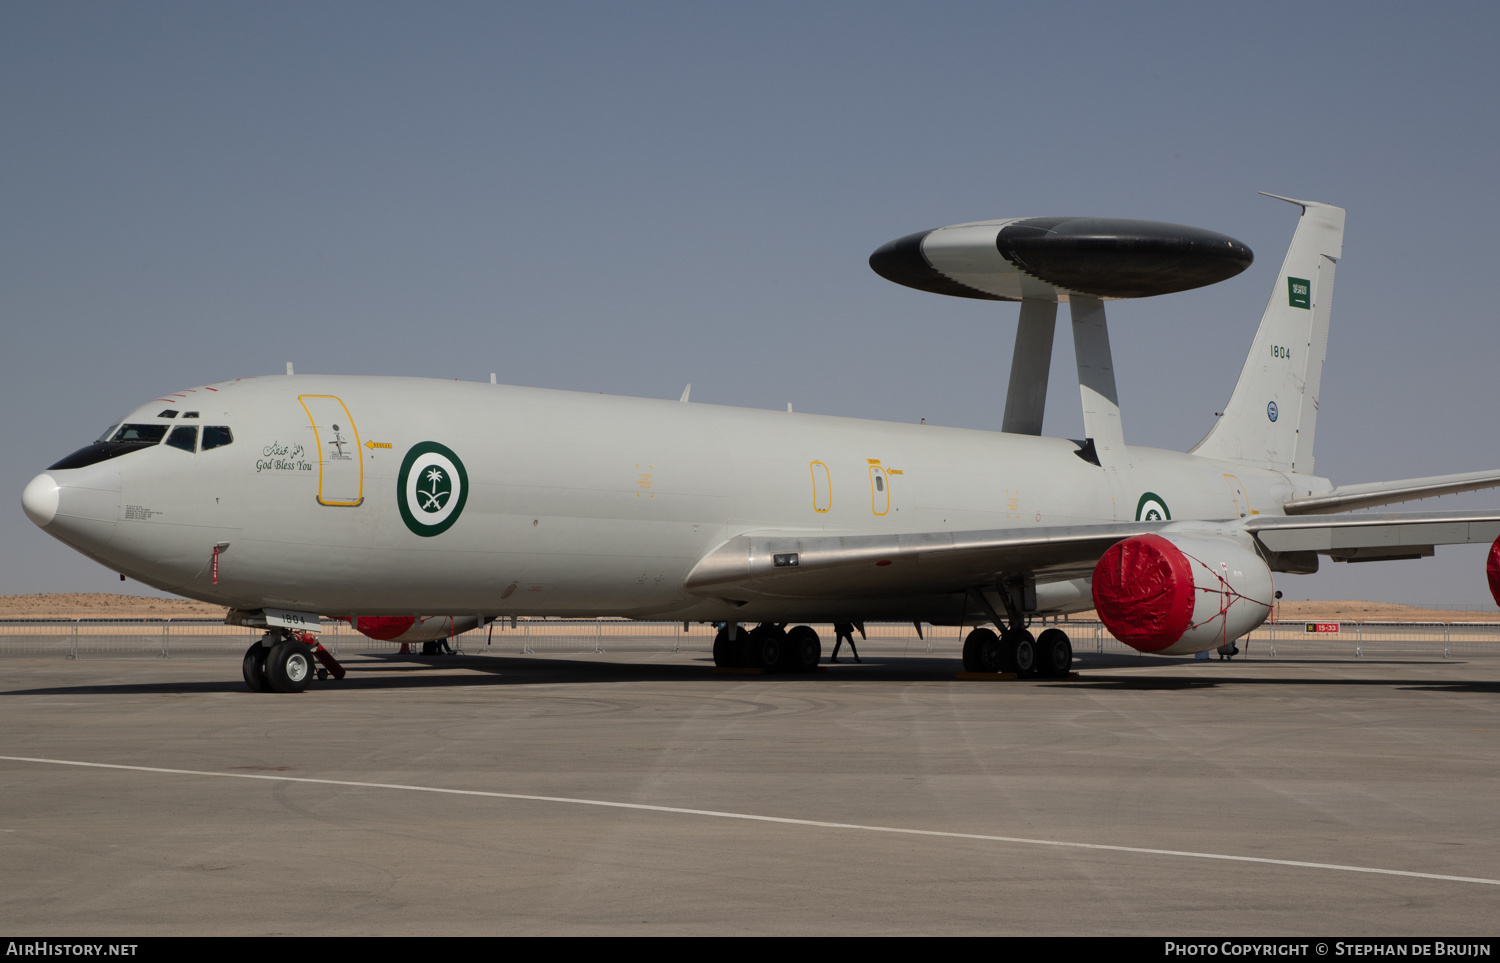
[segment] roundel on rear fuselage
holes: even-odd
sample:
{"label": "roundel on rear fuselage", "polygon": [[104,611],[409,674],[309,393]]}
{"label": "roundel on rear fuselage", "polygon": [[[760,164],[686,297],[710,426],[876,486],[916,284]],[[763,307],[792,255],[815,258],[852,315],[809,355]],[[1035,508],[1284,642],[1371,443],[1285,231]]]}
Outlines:
{"label": "roundel on rear fuselage", "polygon": [[1136,521],[1166,521],[1172,518],[1163,498],[1153,492],[1146,492],[1139,498],[1136,516]]}
{"label": "roundel on rear fuselage", "polygon": [[429,441],[413,445],[404,458],[398,475],[396,497],[401,516],[408,529],[418,536],[427,537],[438,535],[450,528],[458,519],[466,502],[469,484],[463,463],[455,452],[440,443]]}

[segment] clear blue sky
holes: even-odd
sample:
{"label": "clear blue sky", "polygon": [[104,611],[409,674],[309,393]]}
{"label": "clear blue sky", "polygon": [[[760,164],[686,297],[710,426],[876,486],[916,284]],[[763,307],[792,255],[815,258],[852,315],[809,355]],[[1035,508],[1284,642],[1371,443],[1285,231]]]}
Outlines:
{"label": "clear blue sky", "polygon": [[[1262,190],[1331,202],[1349,209],[1318,428],[1317,471],[1343,483],[1500,467],[1494,411],[1495,305],[1500,11],[1492,4],[919,4],[9,3],[0,5],[0,396],[5,402],[0,488],[0,592],[120,590],[117,578],[34,528],[19,507],[25,481],[138,403],[182,386],[283,371],[428,375],[673,398],[691,380],[694,400],[983,428],[999,427],[1017,308],[911,292],[877,278],[865,263],[875,246],[907,232],[972,219],[1063,213],[1183,222],[1236,236],[1258,253],[1249,272],[1208,290],[1109,306],[1127,440],[1183,450],[1203,435],[1233,386],[1296,219],[1296,208],[1256,196]],[[1287,596],[1484,604],[1483,551],[1468,547],[1420,562],[1343,566],[1280,581]],[[1077,437],[1082,423],[1066,325],[1061,326],[1045,433]],[[1410,506],[1500,507],[1498,491]]]}

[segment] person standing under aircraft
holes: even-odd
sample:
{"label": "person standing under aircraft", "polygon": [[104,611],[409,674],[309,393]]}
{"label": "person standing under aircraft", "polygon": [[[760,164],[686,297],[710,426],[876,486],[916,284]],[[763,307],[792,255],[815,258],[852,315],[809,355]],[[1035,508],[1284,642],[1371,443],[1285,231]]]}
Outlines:
{"label": "person standing under aircraft", "polygon": [[854,624],[849,622],[835,622],[834,627],[836,638],[834,649],[830,657],[830,662],[837,662],[837,656],[840,648],[844,641],[848,641],[852,653],[857,663],[863,663],[859,656],[852,637],[855,630]]}

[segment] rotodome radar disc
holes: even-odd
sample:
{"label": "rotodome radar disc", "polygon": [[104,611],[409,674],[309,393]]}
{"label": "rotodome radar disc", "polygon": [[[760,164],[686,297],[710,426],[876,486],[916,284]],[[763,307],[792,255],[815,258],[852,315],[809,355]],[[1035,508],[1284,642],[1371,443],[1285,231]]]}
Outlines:
{"label": "rotodome radar disc", "polygon": [[1133,219],[1070,217],[1038,217],[971,222],[908,235],[878,248],[870,257],[870,267],[887,280],[930,292],[977,299],[1014,300],[1029,297],[1064,300],[1073,293],[1104,299],[1138,298],[1185,291],[1231,278],[1249,267],[1254,257],[1248,246],[1228,236],[1189,226]]}

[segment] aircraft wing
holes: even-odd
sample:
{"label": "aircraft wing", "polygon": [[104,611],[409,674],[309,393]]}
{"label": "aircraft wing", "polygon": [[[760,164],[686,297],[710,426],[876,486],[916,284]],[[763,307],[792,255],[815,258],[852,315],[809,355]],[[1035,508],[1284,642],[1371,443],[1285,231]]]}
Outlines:
{"label": "aircraft wing", "polygon": [[1392,481],[1341,486],[1321,495],[1298,498],[1289,501],[1282,507],[1287,516],[1349,511],[1450,494],[1500,487],[1500,471],[1484,471]]}
{"label": "aircraft wing", "polygon": [[977,585],[993,585],[1001,573],[1033,575],[1045,581],[1090,575],[1099,557],[1113,544],[1131,536],[1160,530],[1171,522],[1134,522],[1099,525],[880,535],[834,535],[787,532],[753,532],[735,536],[702,558],[686,579],[686,587],[697,594],[799,598],[833,598],[887,594],[903,595],[960,592]]}
{"label": "aircraft wing", "polygon": [[[1132,536],[1183,527],[1174,522],[1134,522],[1060,527],[867,535],[829,535],[820,533],[752,532],[735,536],[704,556],[686,578],[686,589],[700,595],[773,598],[843,598],[860,596],[935,594],[965,591],[973,586],[992,585],[1003,575],[1026,575],[1045,582],[1091,575],[1099,559],[1110,546]],[[1500,536],[1500,514],[1435,512],[1343,515],[1255,516],[1240,523],[1271,553],[1322,553],[1342,562],[1431,556],[1436,545],[1488,543]]]}
{"label": "aircraft wing", "polygon": [[1335,560],[1356,561],[1421,557],[1432,554],[1436,545],[1489,543],[1500,536],[1500,513],[1427,512],[1423,513],[1378,513],[1346,515],[1255,516],[1246,521],[1246,527],[1266,549],[1276,553],[1305,552],[1331,555]]}

